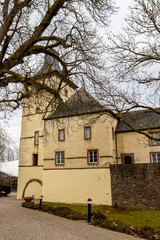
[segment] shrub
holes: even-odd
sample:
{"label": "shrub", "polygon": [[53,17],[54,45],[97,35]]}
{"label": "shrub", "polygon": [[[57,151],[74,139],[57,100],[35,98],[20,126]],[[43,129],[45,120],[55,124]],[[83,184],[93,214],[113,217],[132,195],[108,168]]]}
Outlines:
{"label": "shrub", "polygon": [[[92,224],[98,226],[112,230],[124,233],[138,237],[144,238],[150,240],[156,240],[160,239],[160,232],[155,229],[148,226],[139,227],[135,227],[131,225],[126,224],[122,222],[116,221],[111,221],[107,219],[105,215],[99,212],[94,212],[92,215]],[[72,211],[70,208],[66,207],[61,207],[51,206],[44,203],[43,202],[41,207],[42,207],[41,211],[48,212],[48,213],[63,217],[74,220],[87,220],[87,215],[83,215],[83,214]],[[30,208],[35,210],[39,208],[39,204],[34,204],[34,202],[23,202],[22,205],[24,207]]]}
{"label": "shrub", "polygon": [[7,195],[11,192],[11,185],[0,185],[0,192],[3,191],[4,191],[6,196]]}
{"label": "shrub", "polygon": [[34,202],[22,202],[22,207],[30,208],[33,209],[34,207]]}
{"label": "shrub", "polygon": [[98,212],[93,212],[92,216],[94,220],[99,220],[106,219],[106,217],[103,213],[96,211]]}
{"label": "shrub", "polygon": [[[70,208],[66,207],[62,207],[50,206],[42,203],[41,210],[42,211],[47,212],[51,214],[57,215],[58,216],[63,217],[74,220],[81,220],[86,219],[88,218],[84,215],[83,214],[72,211]],[[24,207],[37,210],[39,208],[39,204],[34,204],[34,202],[23,202],[22,205],[22,207]]]}

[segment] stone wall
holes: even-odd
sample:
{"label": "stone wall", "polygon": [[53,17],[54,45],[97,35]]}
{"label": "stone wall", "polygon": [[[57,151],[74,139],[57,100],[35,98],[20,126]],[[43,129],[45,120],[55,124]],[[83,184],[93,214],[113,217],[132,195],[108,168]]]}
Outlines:
{"label": "stone wall", "polygon": [[160,164],[136,164],[132,165],[111,165],[111,179],[112,203],[113,207],[116,203],[119,206],[129,207],[144,208],[149,208],[160,209]]}

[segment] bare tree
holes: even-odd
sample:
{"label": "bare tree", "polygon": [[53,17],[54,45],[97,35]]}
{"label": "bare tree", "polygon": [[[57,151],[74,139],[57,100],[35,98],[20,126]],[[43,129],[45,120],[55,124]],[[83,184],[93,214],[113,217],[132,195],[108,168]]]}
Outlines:
{"label": "bare tree", "polygon": [[121,120],[127,124],[130,128],[155,140],[160,140],[160,138],[155,138],[144,131],[139,131],[133,123],[131,124],[127,119],[127,114],[134,109],[142,109],[146,111],[150,111],[155,112],[157,117],[159,117],[160,111],[159,105],[160,89],[160,75],[159,71],[160,55],[160,0],[134,0],[133,6],[130,6],[130,13],[126,18],[126,25],[121,32],[115,35],[111,33],[108,37],[109,42],[107,48],[109,56],[110,64],[107,70],[111,81],[108,81],[108,85],[107,88],[103,85],[101,89],[103,89],[103,94],[107,93],[108,97],[106,101],[113,109],[117,111]]}
{"label": "bare tree", "polygon": [[3,128],[0,128],[0,137],[1,135],[0,140],[0,162],[10,161],[17,160],[18,160],[17,153],[18,152],[16,147],[15,146],[13,142],[6,132]]}
{"label": "bare tree", "polygon": [[[26,0],[1,0],[0,3],[0,110],[4,112],[13,110],[19,107],[24,98],[29,98],[33,89],[39,92],[45,91],[55,99],[59,98],[59,92],[61,89],[64,78],[70,78],[74,81],[80,81],[84,83],[88,81],[96,81],[100,78],[99,74],[96,74],[98,70],[103,70],[103,59],[102,55],[104,47],[99,38],[99,34],[98,29],[108,26],[110,16],[114,13],[115,9],[114,4],[111,0]],[[33,77],[39,64],[38,60],[42,58],[42,54],[46,54],[53,57],[61,65],[61,80],[57,88],[48,86],[45,81],[46,75],[42,82]]]}

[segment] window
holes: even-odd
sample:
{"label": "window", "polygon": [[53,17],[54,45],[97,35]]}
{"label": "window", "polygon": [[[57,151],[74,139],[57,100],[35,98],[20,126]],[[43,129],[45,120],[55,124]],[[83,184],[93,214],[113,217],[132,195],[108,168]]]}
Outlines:
{"label": "window", "polygon": [[68,97],[68,90],[66,88],[64,92],[66,97]]}
{"label": "window", "polygon": [[56,165],[64,165],[64,152],[56,152]]}
{"label": "window", "polygon": [[151,153],[151,162],[154,163],[160,163],[160,152],[158,153]]}
{"label": "window", "polygon": [[38,164],[38,154],[33,154],[33,166],[37,166]]}
{"label": "window", "polygon": [[39,113],[40,112],[40,108],[38,107],[36,107],[36,113]]}
{"label": "window", "polygon": [[93,164],[98,163],[98,150],[88,150],[88,162],[89,164]]}
{"label": "window", "polygon": [[34,143],[36,145],[40,144],[39,143],[39,132],[37,132],[39,131],[35,132]]}
{"label": "window", "polygon": [[87,139],[91,139],[91,127],[85,127],[84,130],[84,138]]}
{"label": "window", "polygon": [[[153,146],[159,146],[160,145],[160,141],[157,141],[150,139],[150,145]],[[156,138],[160,138],[160,132],[154,132],[149,134],[151,135],[151,136]]]}
{"label": "window", "polygon": [[60,129],[62,130],[59,130],[59,134],[58,139],[60,141],[64,141],[65,139],[65,133],[64,129]]}
{"label": "window", "polygon": [[124,164],[132,164],[132,160],[131,156],[125,156],[124,159]]}

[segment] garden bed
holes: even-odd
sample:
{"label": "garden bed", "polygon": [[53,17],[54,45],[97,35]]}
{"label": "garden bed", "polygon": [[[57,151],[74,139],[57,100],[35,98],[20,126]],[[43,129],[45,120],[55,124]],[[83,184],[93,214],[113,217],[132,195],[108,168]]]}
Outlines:
{"label": "garden bed", "polygon": [[[131,221],[127,221],[127,217],[129,220],[131,216],[132,217],[135,218],[134,213],[135,215],[139,213],[141,217],[139,220],[141,223],[145,222],[143,218],[142,217],[143,210],[126,209],[122,209],[120,208],[116,209],[109,207],[103,206],[95,207],[92,207],[92,219],[91,224],[104,228],[128,234],[134,236],[143,238],[148,239],[156,240],[160,239],[160,231],[157,229],[153,227],[144,225],[142,226],[136,226],[128,223]],[[64,204],[46,203],[43,202],[40,210],[52,214],[74,220],[83,220],[87,221],[87,206],[68,205]],[[34,204],[34,202],[29,203],[25,202],[21,206],[36,210],[39,209],[39,204]],[[159,210],[153,210],[154,215],[150,215],[151,221],[156,212],[159,218],[160,212]],[[125,223],[123,220],[123,222],[116,219],[125,219]],[[150,214],[152,213],[152,210],[149,210],[148,210]],[[126,216],[126,219],[123,217]],[[146,214],[146,210],[144,210]],[[160,223],[159,225],[157,228],[160,226]],[[138,216],[137,219],[138,220]]]}

